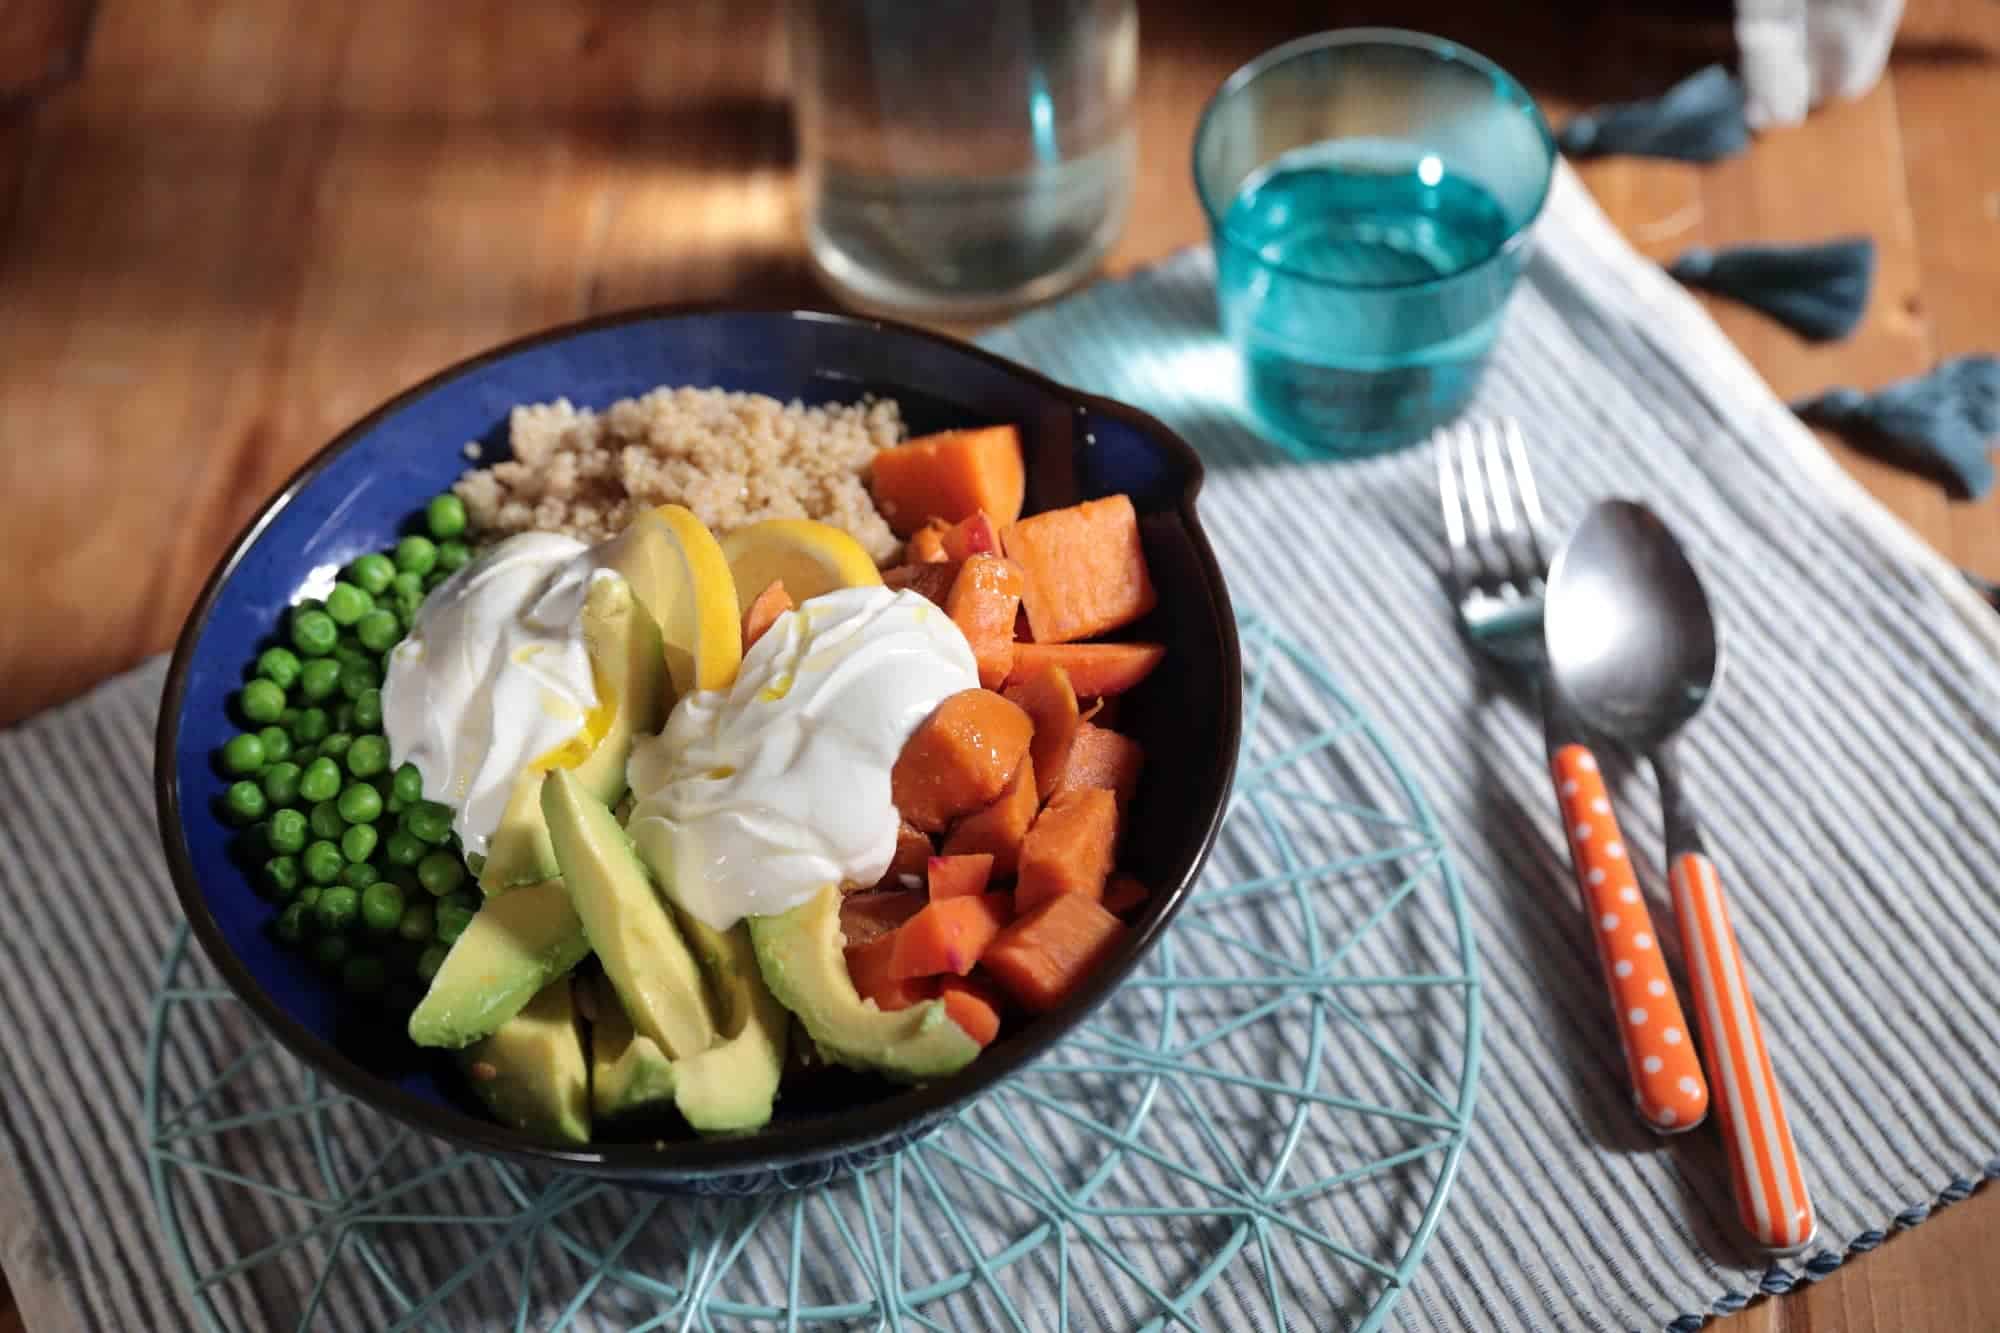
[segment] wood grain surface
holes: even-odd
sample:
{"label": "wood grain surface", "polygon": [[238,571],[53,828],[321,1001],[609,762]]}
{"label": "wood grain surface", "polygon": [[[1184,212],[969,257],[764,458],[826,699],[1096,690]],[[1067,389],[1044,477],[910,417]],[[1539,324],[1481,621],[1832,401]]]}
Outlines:
{"label": "wood grain surface", "polygon": [[[826,304],[802,257],[781,27],[768,5],[737,0],[345,0],[103,0],[80,72],[68,58],[88,7],[68,0],[0,0],[0,563],[0,724],[24,716],[168,646],[209,565],[250,512],[313,448],[385,397],[460,356],[552,323],[642,302],[722,298]],[[1880,272],[1866,325],[1849,341],[1809,346],[1752,314],[1711,301],[1715,316],[1784,397],[1840,383],[1873,386],[2000,342],[2000,5],[1990,0],[1911,0],[1889,74],[1869,96],[1760,138],[1746,156],[1708,168],[1617,160],[1584,168],[1594,193],[1641,251],[1664,259],[1689,246],[1869,234],[1880,244]],[[1229,69],[1278,40],[1323,27],[1386,21],[1460,37],[1517,71],[1558,119],[1581,103],[1647,93],[1729,50],[1726,16],[1700,4],[1483,5],[1474,1],[1162,3],[1142,6],[1142,169],[1130,225],[1106,268],[1121,273],[1203,238],[1186,152],[1201,104]],[[1900,1333],[2000,1329],[2000,1194],[1988,1190],[1810,1287],[1723,1321],[1730,1333]],[[1956,562],[2000,577],[2000,502],[1955,503],[1935,485],[1828,442],[1868,488]],[[20,1324],[0,1293],[0,1333]]]}

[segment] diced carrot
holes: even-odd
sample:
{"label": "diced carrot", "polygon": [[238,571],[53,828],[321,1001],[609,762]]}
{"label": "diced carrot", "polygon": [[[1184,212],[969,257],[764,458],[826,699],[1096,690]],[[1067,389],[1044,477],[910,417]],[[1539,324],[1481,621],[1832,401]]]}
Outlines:
{"label": "diced carrot", "polygon": [[1060,665],[1067,673],[1077,696],[1098,699],[1123,693],[1142,682],[1166,655],[1164,645],[1145,643],[1075,643],[1059,644],[1017,643],[1008,685],[1016,684],[1045,664]]}
{"label": "diced carrot", "polygon": [[1061,894],[1005,927],[981,958],[987,971],[1022,1007],[1041,1014],[1058,1006],[1120,944],[1127,927],[1099,903],[1081,894]]}
{"label": "diced carrot", "polygon": [[1038,789],[1032,757],[1025,757],[998,799],[987,807],[961,818],[945,839],[943,849],[947,857],[987,852],[993,856],[993,872],[1001,877],[1013,874],[1017,866],[1020,846],[1039,809]]}
{"label": "diced carrot", "polygon": [[981,1046],[989,1045],[999,1034],[1003,1001],[996,988],[982,978],[946,976],[939,980],[939,994],[944,1003],[947,1016]]}
{"label": "diced carrot", "polygon": [[945,603],[947,612],[974,651],[982,686],[997,690],[1004,682],[1011,667],[1014,651],[1013,630],[1023,582],[1018,565],[995,554],[978,554],[964,561]]}
{"label": "diced carrot", "polygon": [[795,604],[780,580],[774,580],[759,593],[745,612],[742,619],[742,648],[746,653],[783,613],[795,609]]}
{"label": "diced carrot", "polygon": [[900,565],[882,571],[884,585],[894,590],[911,589],[941,607],[945,606],[949,595],[960,571],[960,565],[955,562],[931,562]]}
{"label": "diced carrot", "polygon": [[963,561],[976,554],[986,553],[999,554],[1001,550],[999,526],[982,510],[943,530],[941,545],[947,559]]}
{"label": "diced carrot", "polygon": [[1010,901],[1002,894],[935,899],[894,933],[895,942],[889,965],[890,976],[899,979],[948,973],[962,976],[969,972],[1009,919]]}
{"label": "diced carrot", "polygon": [[960,896],[977,896],[985,892],[992,876],[994,856],[989,853],[929,857],[927,875],[929,896],[932,901]]}
{"label": "diced carrot", "polygon": [[1121,916],[1142,905],[1150,897],[1150,890],[1133,875],[1121,872],[1113,875],[1107,883],[1103,900],[1106,909]]}
{"label": "diced carrot", "polygon": [[1019,707],[998,694],[982,689],[969,689],[947,697],[910,736],[891,771],[892,799],[904,819],[925,832],[941,832],[957,817],[985,807],[998,798],[1029,748],[1033,725]]}
{"label": "diced carrot", "polygon": [[1034,728],[1029,752],[1038,778],[1038,797],[1046,800],[1066,766],[1069,753],[1080,724],[1079,704],[1065,669],[1059,665],[1047,664],[1004,691],[1004,696],[1019,705],[1029,717]]}
{"label": "diced carrot", "polygon": [[933,517],[952,524],[984,509],[1002,527],[1019,517],[1025,494],[1025,468],[1019,434],[1013,425],[941,432],[877,452],[872,464],[871,487],[879,511],[898,535],[907,537]]}
{"label": "diced carrot", "polygon": [[939,520],[931,520],[909,537],[905,554],[911,562],[934,563],[948,560],[943,538],[948,526]]}
{"label": "diced carrot", "polygon": [[927,893],[920,889],[910,890],[862,892],[844,896],[841,906],[841,927],[846,945],[852,947],[868,943],[892,932],[917,913],[928,902]]}
{"label": "diced carrot", "polygon": [[930,836],[903,820],[898,827],[896,848],[889,867],[874,886],[844,886],[849,893],[871,887],[877,890],[906,890],[923,886],[929,860],[936,851]]}
{"label": "diced carrot", "polygon": [[847,947],[845,953],[850,979],[861,998],[872,1000],[884,1011],[907,1008],[936,994],[936,983],[929,978],[900,978],[893,974],[892,965],[900,931],[880,936],[864,945]]}
{"label": "diced carrot", "polygon": [[1118,804],[1109,791],[1089,788],[1059,794],[1043,809],[1030,830],[1021,848],[1015,893],[1016,907],[1026,913],[1061,894],[1080,894],[1099,901],[1103,897],[1105,881],[1113,867],[1118,827]]}
{"label": "diced carrot", "polygon": [[1083,788],[1102,788],[1115,792],[1120,811],[1128,807],[1136,792],[1143,761],[1143,751],[1137,743],[1119,733],[1091,723],[1083,723],[1079,728],[1066,765],[1053,790],[1052,796]]}
{"label": "diced carrot", "polygon": [[1135,510],[1128,496],[1114,495],[1062,509],[1041,513],[1007,527],[1002,537],[1006,554],[1022,566],[1025,579],[1023,599],[1035,643],[1056,644],[1097,636],[1136,620],[1155,606],[1156,594],[1146,564]]}

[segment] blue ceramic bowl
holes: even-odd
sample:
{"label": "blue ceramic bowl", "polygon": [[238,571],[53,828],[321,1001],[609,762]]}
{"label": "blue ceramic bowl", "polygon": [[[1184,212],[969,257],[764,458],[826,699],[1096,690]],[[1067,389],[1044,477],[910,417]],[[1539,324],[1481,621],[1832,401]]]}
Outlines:
{"label": "blue ceramic bowl", "polygon": [[[1158,422],[1130,408],[1073,391],[984,351],[909,327],[824,313],[665,308],[621,315],[542,333],[458,365],[389,402],[326,446],[264,506],[212,573],[181,634],[165,689],[155,765],[160,828],[176,888],[197,939],[233,990],[291,1051],[368,1105],[464,1147],[659,1187],[737,1193],[808,1185],[900,1147],[1046,1050],[1109,994],[1159,937],[1189,891],[1221,820],[1239,743],[1241,662],[1227,591],[1194,509],[1203,471],[1193,450]],[[660,385],[714,385],[816,403],[876,394],[899,399],[911,432],[1006,422],[1020,426],[1028,452],[1029,512],[1119,491],[1134,497],[1160,606],[1133,634],[1168,644],[1166,663],[1127,700],[1120,725],[1145,746],[1149,764],[1134,807],[1128,864],[1155,893],[1126,945],[1068,1006],[1004,1037],[959,1075],[910,1089],[855,1076],[781,1098],[779,1115],[765,1130],[740,1137],[556,1148],[496,1125],[467,1100],[447,1062],[388,1039],[267,927],[274,911],[230,852],[233,834],[216,813],[225,785],[213,756],[235,729],[226,705],[287,606],[358,555],[389,546],[421,506],[469,466],[462,446],[480,440],[486,463],[504,456],[510,408],[560,397],[596,408]]]}

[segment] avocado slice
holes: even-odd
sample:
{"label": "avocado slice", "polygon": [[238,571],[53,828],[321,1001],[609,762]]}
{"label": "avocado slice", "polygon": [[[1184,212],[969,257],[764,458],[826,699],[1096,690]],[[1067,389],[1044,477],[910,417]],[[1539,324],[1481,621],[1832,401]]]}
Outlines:
{"label": "avocado slice", "polygon": [[589,944],[569,893],[560,879],[510,890],[486,900],[450,950],[408,1023],[409,1036],[418,1046],[459,1048],[491,1034],[519,1013],[552,980],[565,974],[589,952]]}
{"label": "avocado slice", "polygon": [[705,1134],[756,1130],[769,1122],[782,1071],[788,1038],[789,1014],[768,989],[761,974],[748,925],[741,923],[723,933],[677,908],[677,918],[713,986],[722,1008],[721,1039],[708,1049],[680,1062],[676,1104],[689,1125]]}
{"label": "avocado slice", "polygon": [[717,991],[723,1013],[720,1040],[707,1049],[677,1061],[669,1059],[654,1041],[635,1032],[614,988],[602,978],[593,993],[591,1044],[593,1109],[600,1120],[656,1116],[674,1109],[695,1130],[708,1134],[752,1131],[769,1123],[783,1065],[790,1016],[764,986],[746,925],[721,933],[685,913],[677,913],[677,919]]}
{"label": "avocado slice", "polygon": [[[566,770],[591,794],[608,806],[616,803],[626,791],[626,765],[635,736],[659,731],[673,700],[659,628],[623,576],[593,580],[580,618],[596,681],[600,708],[610,709],[605,732],[588,754]],[[518,777],[500,822],[490,837],[487,858],[479,873],[481,888],[490,895],[521,884],[542,882],[560,873],[541,807],[542,770],[531,769]]]}
{"label": "avocado slice", "polygon": [[558,769],[546,775],[540,802],[562,875],[590,946],[595,950],[637,1031],[657,1044],[670,1059],[708,1050],[717,1035],[711,1002],[699,970],[665,900],[604,801],[591,794],[571,772]]}
{"label": "avocado slice", "polygon": [[650,1039],[636,1033],[616,991],[606,977],[598,976],[587,983],[590,1008],[591,1104],[598,1121],[651,1117],[672,1107],[678,1081],[676,1064]]}
{"label": "avocado slice", "polygon": [[475,1092],[499,1121],[539,1137],[580,1144],[589,1142],[591,1130],[589,1072],[569,977],[563,976],[548,984],[496,1031],[459,1053],[457,1058]]}
{"label": "avocado slice", "polygon": [[978,1055],[981,1047],[949,1018],[941,1001],[929,1000],[903,1010],[885,1011],[857,994],[846,967],[838,886],[829,886],[809,901],[780,915],[748,918],[757,960],[771,993],[798,1018],[827,1058],[857,1069],[873,1070],[900,1081],[913,1082],[955,1073]]}

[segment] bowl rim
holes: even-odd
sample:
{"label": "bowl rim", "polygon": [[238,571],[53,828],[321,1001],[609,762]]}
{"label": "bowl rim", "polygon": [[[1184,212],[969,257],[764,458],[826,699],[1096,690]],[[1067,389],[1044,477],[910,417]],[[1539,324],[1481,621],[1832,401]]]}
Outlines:
{"label": "bowl rim", "polygon": [[[523,1164],[606,1176],[690,1180],[814,1163],[870,1148],[911,1129],[922,1132],[980,1098],[1062,1041],[1113,993],[1160,940],[1194,888],[1227,813],[1240,749],[1242,657],[1235,615],[1219,563],[1195,507],[1206,471],[1195,449],[1158,419],[1123,402],[1078,390],[970,342],[901,321],[797,306],[692,301],[627,308],[541,329],[461,359],[390,397],[342,430],[306,460],[243,526],[211,571],[177,635],[155,731],[154,789],[159,833],[177,898],[201,949],[237,998],[290,1053],[371,1108],[452,1143]],[[1160,444],[1186,469],[1187,480],[1174,507],[1190,538],[1221,629],[1223,698],[1220,702],[1221,795],[1201,828],[1192,858],[1116,956],[1097,969],[1080,993],[1039,1026],[946,1078],[904,1087],[886,1097],[805,1121],[792,1130],[793,1147],[772,1142],[765,1132],[655,1143],[625,1142],[571,1148],[540,1142],[500,1124],[417,1096],[355,1062],[293,1018],[269,996],[229,945],[203,894],[187,843],[176,759],[192,658],[224,586],[273,520],[328,466],[384,420],[461,376],[539,346],[612,327],[721,315],[750,315],[842,325],[918,338],[973,358],[1070,403],[1076,416],[1097,414],[1122,422]]]}

